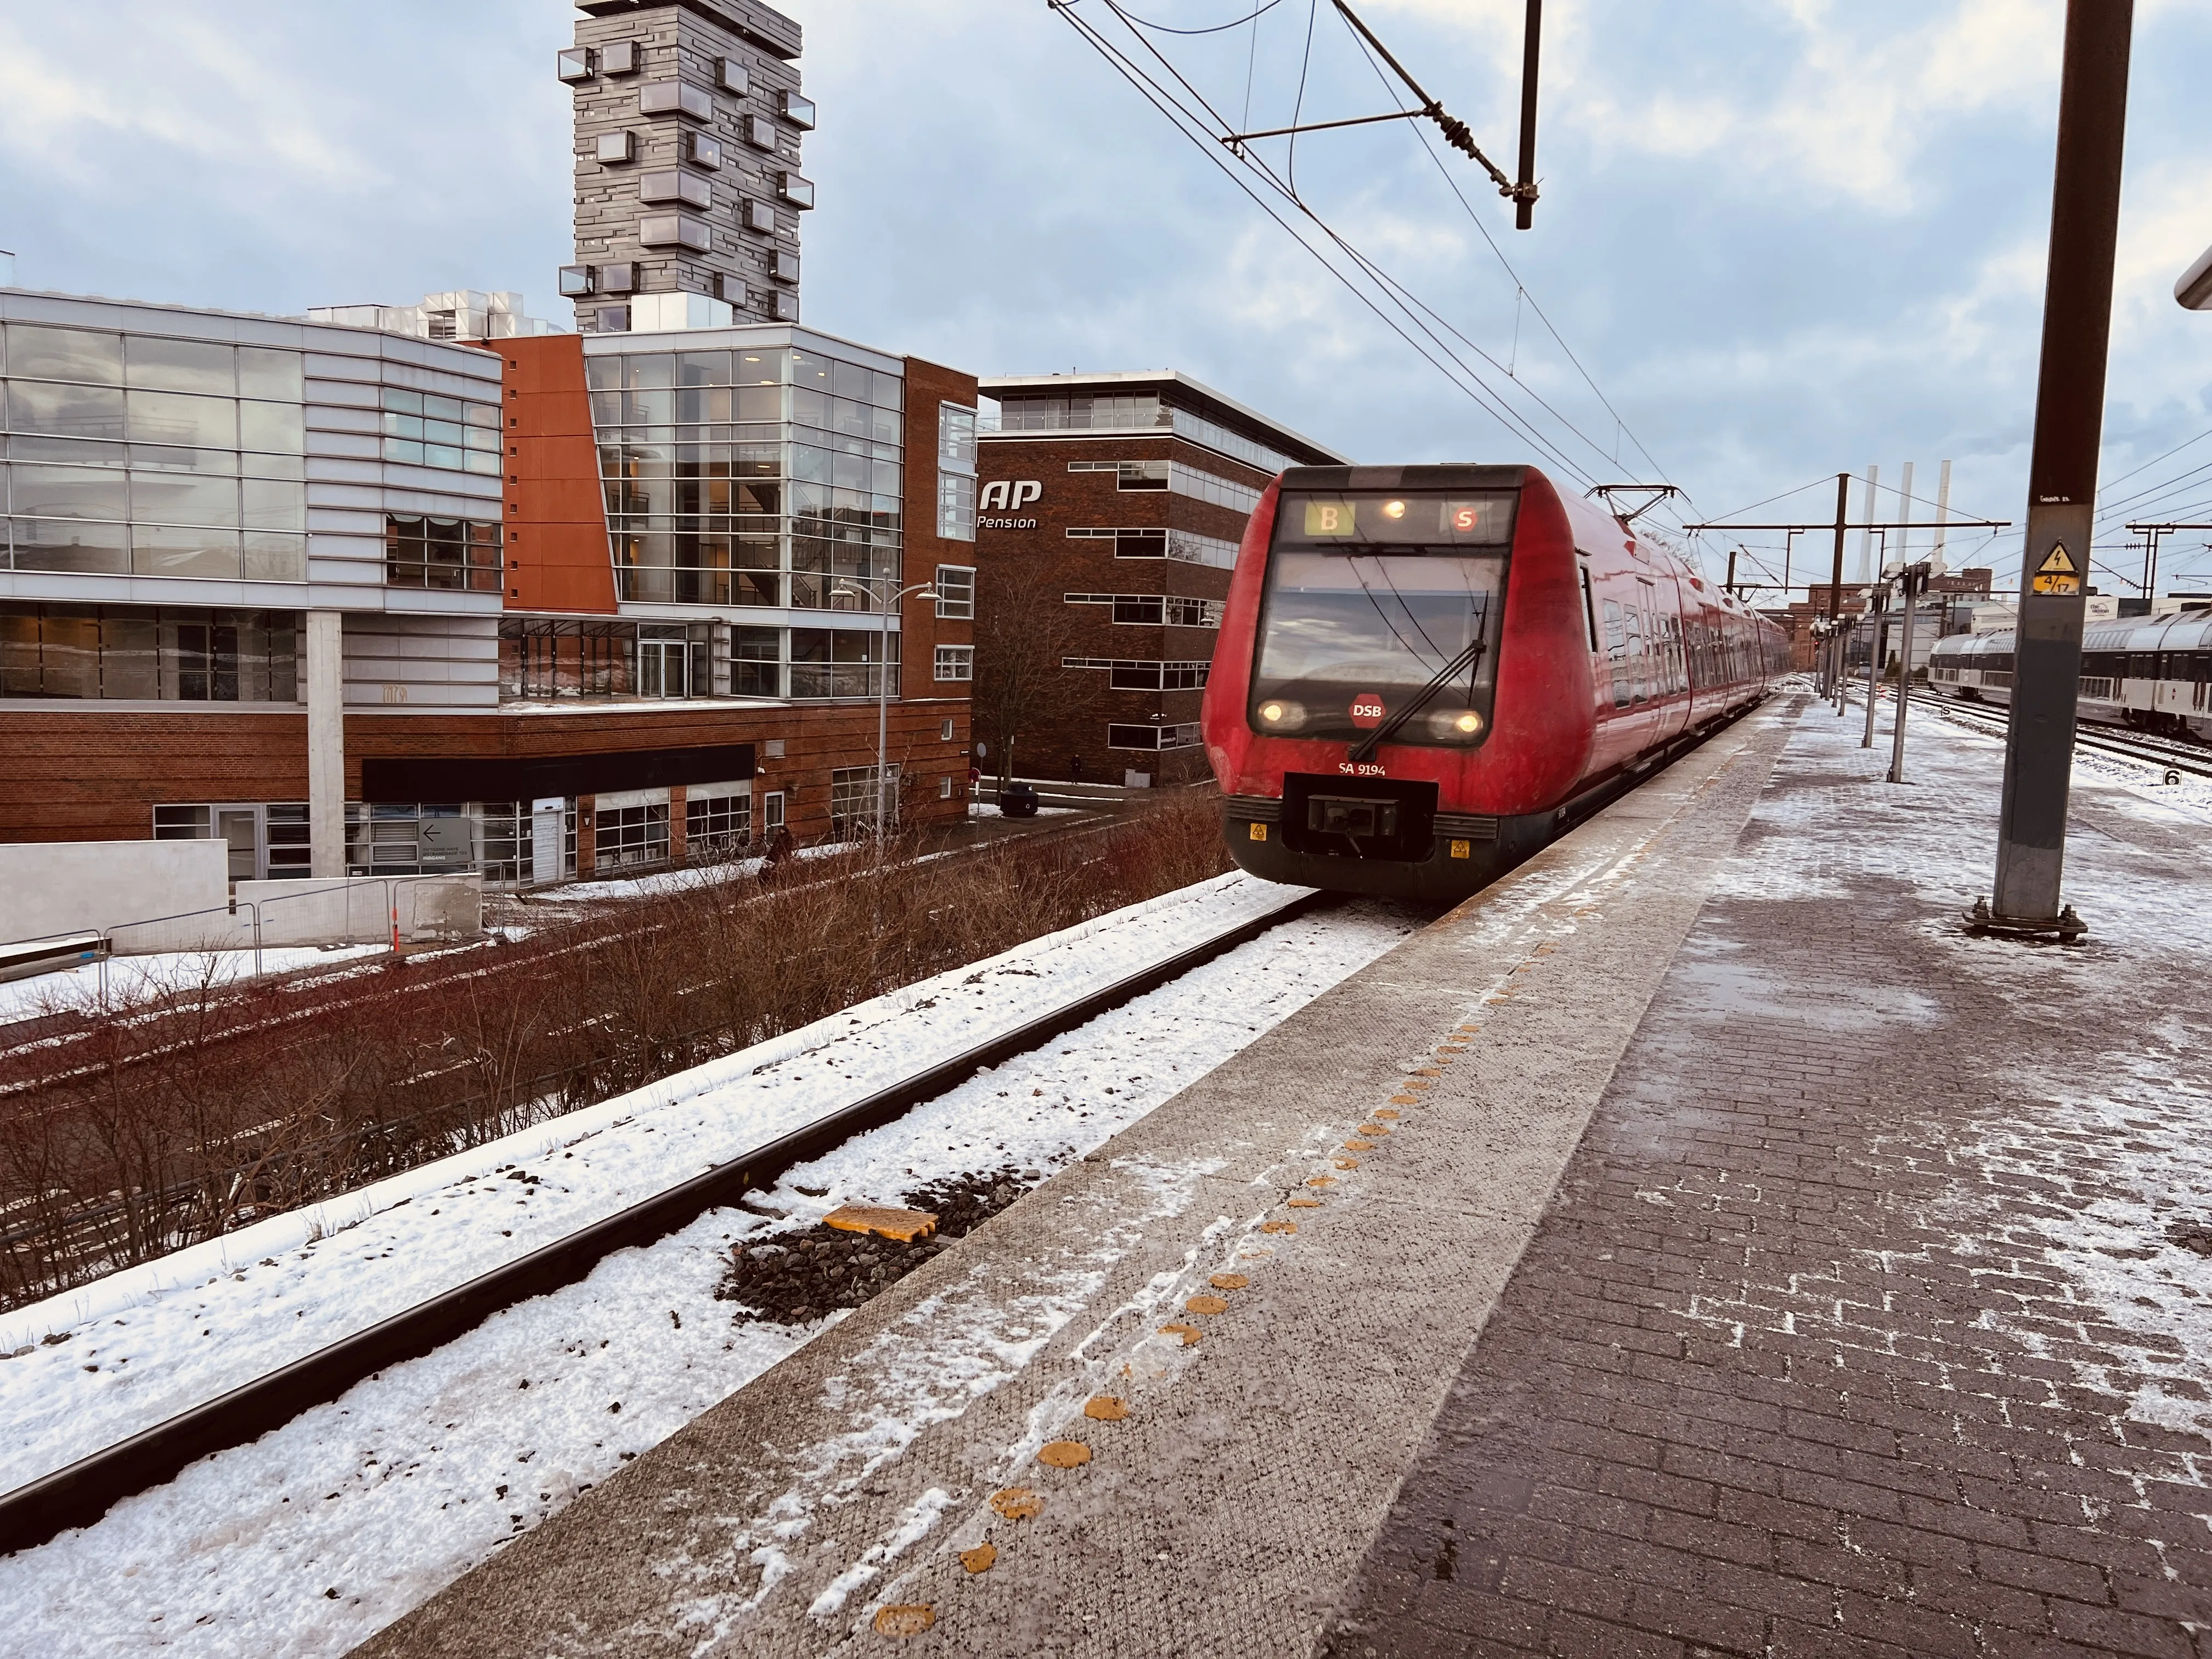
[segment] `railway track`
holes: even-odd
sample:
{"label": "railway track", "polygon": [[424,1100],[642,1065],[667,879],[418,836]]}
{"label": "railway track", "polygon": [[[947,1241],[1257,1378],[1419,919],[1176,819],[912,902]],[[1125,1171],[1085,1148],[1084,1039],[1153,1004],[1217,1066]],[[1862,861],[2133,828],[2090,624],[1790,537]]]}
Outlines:
{"label": "railway track", "polygon": [[[2212,778],[2212,748],[2100,724],[2076,727],[2075,747],[2116,755],[2148,764],[2168,768],[2197,776]],[[1942,712],[1983,729],[2002,732],[2008,726],[2008,714],[2002,708],[1923,691],[1920,695]]]}
{"label": "railway track", "polygon": [[11,1553],[39,1546],[66,1530],[97,1522],[117,1501],[161,1485],[209,1454],[247,1443],[388,1368],[432,1352],[505,1308],[578,1282],[614,1251],[652,1243],[715,1208],[728,1206],[794,1165],[817,1157],[942,1095],[980,1071],[1031,1052],[1128,1001],[1164,987],[1308,910],[1341,902],[1306,890],[1284,889],[1279,902],[1209,937],[1058,1004],[990,1039],[919,1068],[884,1087],[523,1255],[0,1496],[0,1551]]}

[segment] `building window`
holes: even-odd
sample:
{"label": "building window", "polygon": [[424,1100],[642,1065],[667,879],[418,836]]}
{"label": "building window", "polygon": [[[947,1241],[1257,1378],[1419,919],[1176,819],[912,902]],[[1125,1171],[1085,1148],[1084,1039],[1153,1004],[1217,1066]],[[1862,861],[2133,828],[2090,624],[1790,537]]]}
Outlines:
{"label": "building window", "polygon": [[971,407],[943,401],[939,405],[938,462],[939,477],[938,533],[941,538],[969,541],[975,539],[975,502],[976,411]]}
{"label": "building window", "polygon": [[635,159],[635,141],[634,133],[626,129],[599,135],[595,141],[595,159],[603,165],[613,165],[630,162]]}
{"label": "building window", "polygon": [[744,118],[741,129],[746,142],[757,149],[768,151],[775,151],[778,142],[778,134],[775,124],[767,117],[756,114]]}
{"label": "building window", "polygon": [[956,734],[956,724],[954,719],[947,718],[940,720],[940,741],[948,744],[954,741]]}
{"label": "building window", "polygon": [[679,153],[689,163],[710,171],[719,170],[722,165],[722,149],[720,140],[707,132],[693,131],[683,134]]}
{"label": "building window", "polygon": [[779,226],[773,204],[757,199],[747,199],[741,206],[741,222],[744,228],[761,234],[774,234]]}
{"label": "building window", "polygon": [[638,42],[628,40],[604,43],[599,49],[600,69],[605,75],[617,76],[635,73],[641,66]]}
{"label": "building window", "polygon": [[972,680],[974,648],[969,646],[940,645],[935,647],[934,678],[939,682],[967,682]]}
{"label": "building window", "polygon": [[663,803],[597,808],[595,811],[595,868],[600,872],[665,864],[670,860],[669,805]]}
{"label": "building window", "polygon": [[387,462],[450,469],[497,476],[500,471],[500,411],[497,404],[472,402],[387,386],[381,392],[383,456]]}
{"label": "building window", "polygon": [[740,59],[724,56],[718,60],[718,73],[720,84],[724,90],[741,97],[750,91],[750,76],[746,66]]}
{"label": "building window", "polygon": [[388,586],[497,592],[501,574],[501,528],[498,525],[453,519],[404,517],[387,514],[386,532],[386,580]]}
{"label": "building window", "polygon": [[795,699],[899,697],[901,635],[866,630],[791,629],[790,696]]}
{"label": "building window", "polygon": [[297,702],[300,694],[298,620],[295,612],[0,602],[0,699]]}
{"label": "building window", "polygon": [[645,83],[639,88],[639,106],[641,115],[679,114],[704,122],[713,119],[714,107],[710,95],[703,89],[679,81],[665,81]]}
{"label": "building window", "polygon": [[793,90],[786,89],[780,95],[779,112],[786,120],[804,130],[813,130],[817,121],[817,108],[814,101]]}
{"label": "building window", "polygon": [[751,800],[749,783],[732,785],[695,786],[687,791],[685,822],[685,856],[688,863],[712,862],[737,855],[750,841]]}
{"label": "building window", "polygon": [[1170,462],[1161,461],[1081,461],[1070,463],[1067,470],[1072,473],[1110,472],[1116,475],[1117,489],[1122,491],[1164,491],[1170,487]]}
{"label": "building window", "polygon": [[1107,671],[1109,674],[1109,689],[1115,690],[1148,691],[1203,690],[1206,683],[1210,664],[1196,660],[1167,661],[1063,657],[1063,668]]}
{"label": "building window", "polygon": [[703,209],[712,206],[712,189],[708,181],[695,173],[676,169],[661,169],[639,174],[640,200],[650,204],[677,202]]}
{"label": "building window", "polygon": [[950,799],[953,793],[953,779],[950,774],[939,776],[938,793],[940,799]]}
{"label": "building window", "polygon": [[712,248],[712,235],[705,222],[684,214],[648,215],[640,221],[640,241],[647,247],[682,246],[702,252]]}
{"label": "building window", "polygon": [[933,583],[936,592],[935,615],[941,619],[972,620],[975,615],[975,570],[971,567],[938,565]]}
{"label": "building window", "polygon": [[833,769],[831,789],[831,815],[833,831],[842,835],[864,830],[875,821],[880,800],[887,800],[890,823],[895,826],[898,818],[899,766],[896,763],[888,767],[888,794],[879,794],[876,767]]}
{"label": "building window", "polygon": [[1109,748],[1146,750],[1170,750],[1198,746],[1202,741],[1200,726],[1196,721],[1173,725],[1134,725],[1109,724],[1108,740]]}
{"label": "building window", "polygon": [[1080,396],[1063,398],[1009,396],[1001,400],[1001,431],[1098,430],[1146,429],[1170,425],[1169,416],[1157,393],[1126,396]]}
{"label": "building window", "polygon": [[802,210],[811,210],[816,205],[815,187],[811,181],[795,173],[784,172],[777,174],[779,195],[783,201]]}
{"label": "building window", "polygon": [[562,297],[580,297],[589,295],[593,290],[593,270],[590,265],[562,266],[559,274],[559,292]]}
{"label": "building window", "polygon": [[732,691],[736,696],[775,698],[781,697],[781,630],[776,629],[738,628],[732,630]]}
{"label": "building window", "polygon": [[593,75],[592,53],[590,48],[579,46],[559,51],[556,60],[556,75],[561,81],[572,83],[589,80]]}

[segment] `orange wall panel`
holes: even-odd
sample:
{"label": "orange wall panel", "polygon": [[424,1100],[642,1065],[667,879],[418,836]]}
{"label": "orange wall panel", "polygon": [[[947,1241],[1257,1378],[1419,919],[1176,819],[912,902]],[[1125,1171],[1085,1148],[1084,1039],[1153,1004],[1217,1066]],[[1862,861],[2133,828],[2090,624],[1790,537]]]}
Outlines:
{"label": "orange wall panel", "polygon": [[508,609],[615,614],[617,607],[580,336],[557,335],[501,342],[507,425],[505,493],[507,568],[506,599]]}

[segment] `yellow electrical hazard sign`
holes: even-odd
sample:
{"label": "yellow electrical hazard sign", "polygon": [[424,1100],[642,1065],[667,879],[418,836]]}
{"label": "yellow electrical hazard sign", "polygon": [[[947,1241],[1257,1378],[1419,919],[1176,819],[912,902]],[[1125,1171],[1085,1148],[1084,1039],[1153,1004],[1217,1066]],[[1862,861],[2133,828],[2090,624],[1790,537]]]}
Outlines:
{"label": "yellow electrical hazard sign", "polygon": [[2033,592],[2040,594],[2073,595],[2081,592],[2081,572],[2064,544],[2056,543],[2034,572],[2032,586]]}
{"label": "yellow electrical hazard sign", "polygon": [[1264,842],[1267,840],[1267,827],[1264,823],[1254,822],[1249,825],[1249,836],[1250,840],[1255,842]]}

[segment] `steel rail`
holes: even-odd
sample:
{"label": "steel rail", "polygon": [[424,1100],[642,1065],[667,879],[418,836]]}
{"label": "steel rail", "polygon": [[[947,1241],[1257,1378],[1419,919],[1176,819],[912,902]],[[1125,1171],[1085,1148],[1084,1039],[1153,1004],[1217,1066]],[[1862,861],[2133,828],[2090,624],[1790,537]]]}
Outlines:
{"label": "steel rail", "polygon": [[580,1282],[610,1253],[655,1243],[713,1208],[729,1205],[792,1165],[827,1152],[855,1134],[889,1122],[985,1069],[1032,1050],[1128,1001],[1163,987],[1309,909],[1340,902],[1335,895],[1291,889],[1271,910],[899,1082],[408,1310],[0,1497],[0,1553],[12,1553],[46,1543],[64,1531],[95,1523],[116,1503],[169,1480],[202,1457],[252,1441],[389,1367],[426,1356],[510,1305]]}
{"label": "steel rail", "polygon": [[[2121,737],[2107,724],[2097,721],[2094,731],[2076,730],[2075,746],[2114,754],[2147,764],[2164,766],[2209,778],[2212,773],[2212,751],[2151,737]],[[2001,730],[2009,725],[2009,714],[1994,707],[1978,704],[1949,696],[1942,696],[1938,706],[1947,712],[1956,712]]]}

